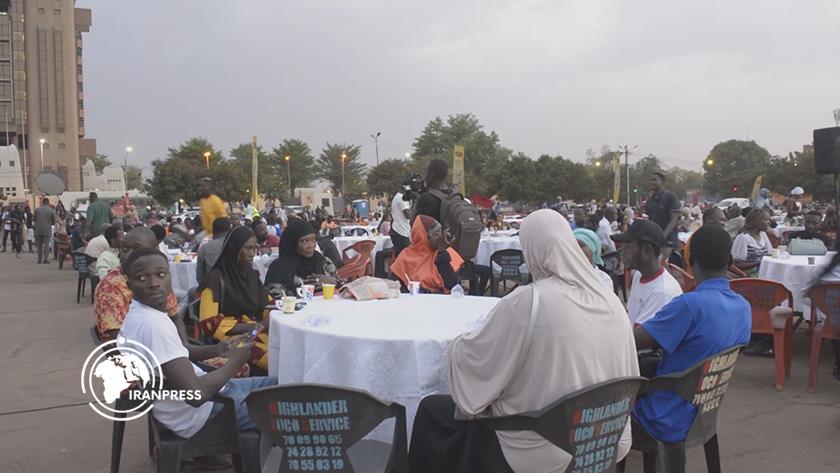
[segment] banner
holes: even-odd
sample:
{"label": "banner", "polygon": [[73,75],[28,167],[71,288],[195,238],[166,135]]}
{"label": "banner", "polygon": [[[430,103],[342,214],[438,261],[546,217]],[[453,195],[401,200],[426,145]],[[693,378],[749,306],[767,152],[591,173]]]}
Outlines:
{"label": "banner", "polygon": [[754,205],[759,195],[760,190],[762,182],[763,176],[760,175],[756,177],[752,191],[750,205]]}
{"label": "banner", "polygon": [[454,145],[453,170],[453,174],[452,183],[455,189],[464,196],[466,196],[465,187],[464,162],[464,147],[460,145]]}
{"label": "banner", "polygon": [[258,205],[257,204],[258,196],[258,165],[257,142],[257,137],[252,135],[251,151],[252,149],[252,172],[251,195],[251,201],[254,206]]}
{"label": "banner", "polygon": [[621,173],[621,155],[615,152],[614,169],[614,175],[613,198],[613,203],[618,204],[620,195]]}

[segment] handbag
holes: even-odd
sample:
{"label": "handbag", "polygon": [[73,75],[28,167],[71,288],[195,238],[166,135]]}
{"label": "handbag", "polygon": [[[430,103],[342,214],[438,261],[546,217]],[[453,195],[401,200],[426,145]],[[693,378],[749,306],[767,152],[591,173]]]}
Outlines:
{"label": "handbag", "polygon": [[791,255],[796,255],[819,256],[827,254],[827,249],[823,241],[816,239],[807,239],[793,238],[788,245],[788,253]]}

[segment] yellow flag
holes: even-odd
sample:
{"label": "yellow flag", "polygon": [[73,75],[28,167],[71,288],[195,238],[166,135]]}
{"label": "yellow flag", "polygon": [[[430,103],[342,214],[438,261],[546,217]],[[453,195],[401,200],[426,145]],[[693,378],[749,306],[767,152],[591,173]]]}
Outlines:
{"label": "yellow flag", "polygon": [[614,175],[613,198],[613,202],[617,204],[619,200],[620,195],[621,173],[621,157],[619,153],[615,153],[614,168]]}
{"label": "yellow flag", "polygon": [[458,192],[465,196],[466,196],[465,189],[464,160],[464,147],[460,145],[455,145],[453,153],[453,185]]}
{"label": "yellow flag", "polygon": [[755,178],[754,184],[751,195],[751,205],[755,202],[759,195],[760,190],[763,178],[764,177],[760,175]]}

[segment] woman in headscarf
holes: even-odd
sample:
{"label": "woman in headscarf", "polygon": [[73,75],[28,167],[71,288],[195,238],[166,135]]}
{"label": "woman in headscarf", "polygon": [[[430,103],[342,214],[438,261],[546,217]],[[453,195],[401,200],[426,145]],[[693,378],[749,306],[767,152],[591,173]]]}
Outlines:
{"label": "woman in headscarf", "polygon": [[265,281],[266,286],[281,284],[288,295],[295,295],[296,288],[304,284],[312,284],[319,288],[322,284],[336,284],[338,280],[334,263],[316,250],[317,235],[315,230],[307,221],[300,219],[290,219],[283,233],[279,246],[279,257],[269,267]]}
{"label": "woman in headscarf", "polygon": [[766,233],[769,229],[770,218],[766,211],[761,209],[753,209],[747,214],[744,225],[744,232],[740,234],[734,239],[732,247],[731,254],[735,266],[753,276],[757,274],[762,258],[771,252],[772,248],[772,244]]}
{"label": "woman in headscarf", "polygon": [[609,275],[600,269],[604,264],[601,254],[601,243],[599,238],[596,233],[588,229],[582,228],[578,228],[573,231],[574,236],[578,242],[581,249],[587,258],[596,268],[598,277],[605,286],[611,290],[613,289],[613,282]]}
{"label": "woman in headscarf", "polygon": [[[518,288],[501,300],[488,316],[483,327],[455,339],[449,349],[449,377],[452,396],[430,396],[422,401],[415,419],[410,448],[410,471],[456,471],[486,471],[504,461],[517,473],[565,471],[572,457],[534,432],[516,431],[490,433],[455,418],[456,407],[460,417],[483,415],[497,417],[539,410],[575,391],[615,378],[640,375],[632,330],[623,306],[617,297],[600,282],[595,268],[579,248],[568,223],[560,214],[551,210],[539,210],[526,217],[519,231],[524,257],[535,282]],[[538,306],[529,348],[524,352],[536,286],[539,291]],[[618,445],[618,460],[627,455],[631,442],[629,421]]]}
{"label": "woman in headscarf", "polygon": [[457,274],[465,262],[454,249],[448,247],[448,242],[444,235],[442,227],[434,218],[424,215],[419,215],[412,224],[411,233],[411,245],[400,253],[399,257],[391,266],[392,273],[400,279],[404,286],[408,289],[410,281],[420,281],[421,291],[433,293],[446,293],[459,283]]}
{"label": "woman in headscarf", "polygon": [[[200,317],[202,328],[216,340],[224,340],[231,336],[252,332],[263,318],[263,311],[270,299],[259,278],[259,274],[252,266],[258,243],[251,229],[242,225],[231,230],[225,238],[222,251],[211,271],[207,273],[198,289],[200,296]],[[267,344],[268,340],[266,328],[262,328],[256,337],[250,363],[263,370],[268,369]]]}

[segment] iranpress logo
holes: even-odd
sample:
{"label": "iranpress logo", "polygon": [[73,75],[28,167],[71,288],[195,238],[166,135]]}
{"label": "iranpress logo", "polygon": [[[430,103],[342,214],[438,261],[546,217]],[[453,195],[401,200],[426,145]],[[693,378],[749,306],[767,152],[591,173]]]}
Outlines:
{"label": "iranpress logo", "polygon": [[160,364],[154,353],[142,344],[120,337],[116,340],[108,341],[95,348],[85,360],[81,375],[81,392],[91,398],[90,406],[98,414],[107,419],[117,421],[127,421],[140,418],[151,410],[155,400],[170,400],[183,401],[199,399],[201,395],[200,391],[164,389],[164,378]]}

